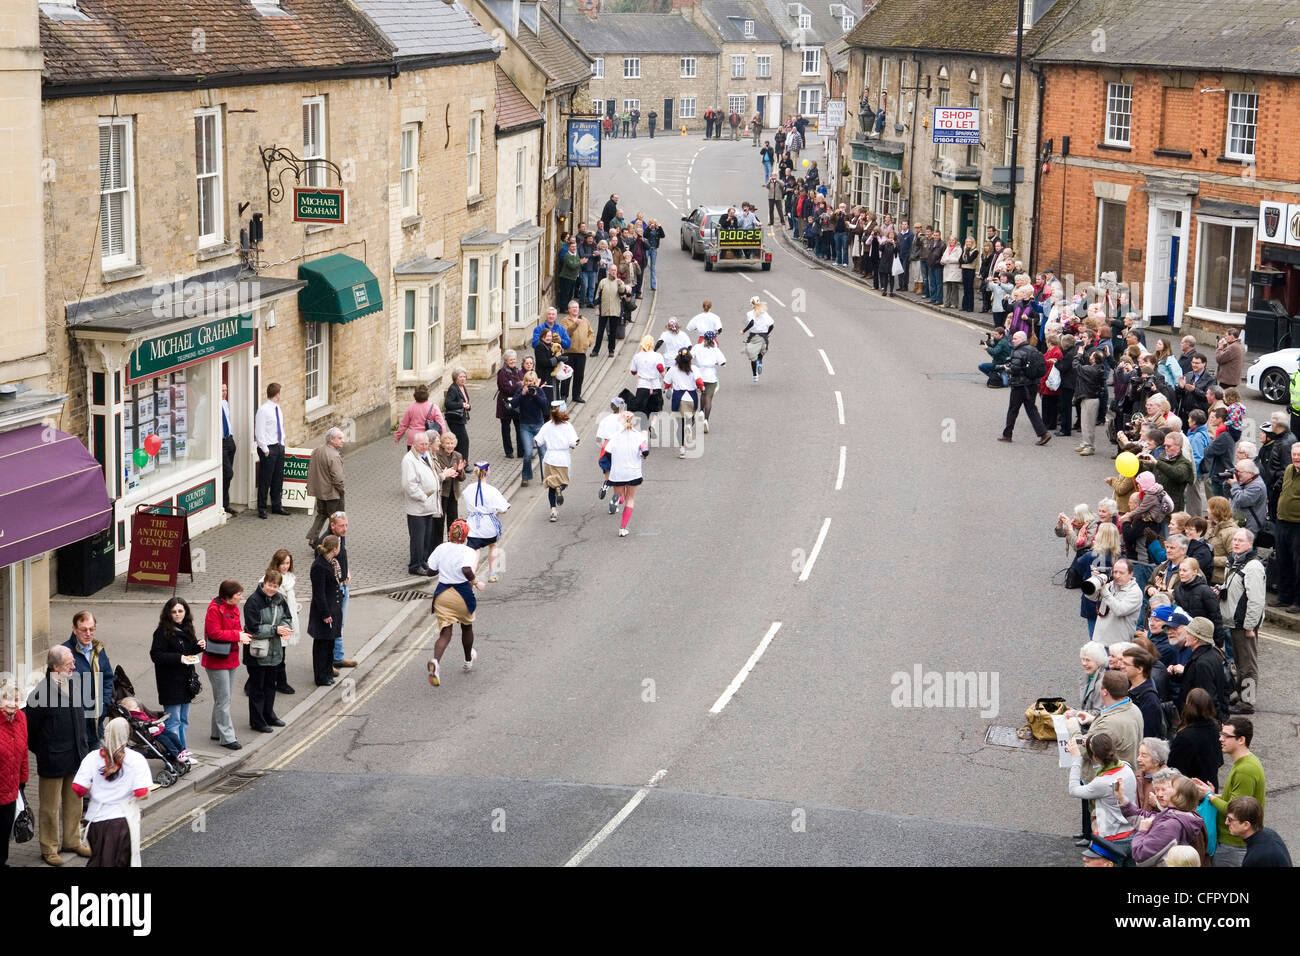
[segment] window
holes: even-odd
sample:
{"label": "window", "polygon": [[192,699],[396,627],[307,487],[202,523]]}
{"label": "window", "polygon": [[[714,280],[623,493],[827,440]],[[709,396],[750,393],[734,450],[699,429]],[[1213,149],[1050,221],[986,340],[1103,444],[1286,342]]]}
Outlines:
{"label": "window", "polygon": [[983,201],[980,204],[980,227],[977,231],[977,235],[983,232],[985,226],[993,226],[1005,242],[1010,234],[1010,210],[1009,206],[995,204]]}
{"label": "window", "polygon": [[1013,158],[1013,138],[1015,123],[1015,104],[1013,98],[1003,98],[1004,151],[1003,166],[1012,166]]}
{"label": "window", "polygon": [[944,236],[944,227],[945,223],[944,216],[945,195],[942,189],[936,187],[933,189],[932,208],[932,227],[939,232],[941,236]]}
{"label": "window", "polygon": [[743,33],[746,38],[753,38],[755,35],[755,25],[753,19],[745,19],[743,25]]}
{"label": "window", "polygon": [[800,87],[798,95],[798,102],[799,114],[805,116],[815,115],[820,112],[822,90],[818,87]]}
{"label": "window", "polygon": [[[943,88],[938,90],[937,105],[941,107],[945,107],[949,105],[949,89]],[[943,158],[942,144],[934,143],[934,158],[937,162]]]}
{"label": "window", "polygon": [[481,146],[482,114],[481,110],[471,113],[468,126],[467,145],[467,170],[468,174],[467,193],[471,198],[481,194]]}
{"label": "window", "polygon": [[799,13],[797,20],[798,29],[802,31],[809,31],[812,27],[812,18],[810,13]]}
{"label": "window", "polygon": [[1111,145],[1129,146],[1131,129],[1132,88],[1129,84],[1109,83],[1107,89],[1106,124],[1104,142]]}
{"label": "window", "polygon": [[1117,281],[1123,281],[1124,245],[1124,238],[1126,214],[1126,203],[1104,200],[1099,200],[1097,264],[1098,280],[1103,273],[1114,272]]}
{"label": "window", "polygon": [[595,57],[592,64],[591,73],[592,77],[598,79],[604,79],[604,57]]}
{"label": "window", "polygon": [[307,166],[305,184],[312,187],[323,187],[327,185],[326,167],[319,161],[325,158],[327,137],[325,96],[315,96],[303,99],[303,159]]}
{"label": "window", "polygon": [[1255,225],[1251,223],[1208,220],[1201,216],[1198,220],[1198,241],[1194,306],[1220,313],[1243,315],[1248,307],[1249,280],[1255,245]]}
{"label": "window", "polygon": [[1254,161],[1258,110],[1258,95],[1254,93],[1246,93],[1232,92],[1229,96],[1227,145],[1225,155],[1230,158]]}
{"label": "window", "polygon": [[680,58],[680,76],[683,78],[695,78],[697,75],[697,58],[693,56],[684,56]]}
{"label": "window", "polygon": [[417,291],[413,289],[405,289],[403,299],[403,324],[401,338],[401,371],[408,372],[415,372],[417,324]]}
{"label": "window", "polygon": [[[980,146],[976,145],[968,145],[966,148],[966,157],[965,162],[967,166],[975,166],[979,165],[980,157]],[[980,94],[972,93],[970,97],[970,107],[978,113],[980,105]],[[981,140],[984,132],[981,128]]]}
{"label": "window", "polygon": [[195,146],[198,201],[198,226],[200,246],[216,244],[224,241],[223,161],[221,118],[221,109],[199,109],[195,114]]}
{"label": "window", "polygon": [[731,78],[744,78],[745,74],[746,59],[746,55],[731,55]]}
{"label": "window", "polygon": [[466,290],[466,303],[464,313],[464,327],[467,332],[475,332],[478,328],[480,305],[480,271],[481,261],[479,257],[469,257],[467,261]]}
{"label": "window", "polygon": [[874,205],[868,204],[881,217],[887,214],[897,219],[899,193],[894,192],[890,187],[896,174],[888,170],[882,170],[872,178],[875,186]]}
{"label": "window", "polygon": [[853,206],[869,207],[869,167],[865,161],[853,161],[852,166],[853,174],[851,188],[851,202]]}
{"label": "window", "polygon": [[516,151],[515,160],[515,216],[518,221],[527,217],[526,198],[526,176],[527,172],[526,151],[522,146]]}
{"label": "window", "polygon": [[634,110],[639,110],[639,99],[625,99],[623,102],[623,111],[630,112]]}
{"label": "window", "polygon": [[133,137],[133,126],[131,117],[101,119],[99,129],[101,196],[101,256],[104,270],[134,263],[135,246],[134,229]]}
{"label": "window", "polygon": [[889,91],[889,84],[892,62],[890,58],[882,58],[880,65],[880,81],[878,89],[883,94]]}
{"label": "window", "polygon": [[605,111],[605,101],[601,99],[593,99],[592,104],[593,112],[599,116],[604,115]]}
{"label": "window", "polygon": [[639,57],[630,57],[624,59],[624,79],[637,79],[641,78],[641,61]]}
{"label": "window", "polygon": [[518,327],[530,325],[538,318],[538,245],[533,244],[517,249],[513,254],[513,280],[514,298],[511,314],[511,325]]}
{"label": "window", "polygon": [[759,78],[771,78],[771,62],[772,58],[770,54],[761,54],[756,56],[756,76]]}
{"label": "window", "polygon": [[304,387],[305,407],[308,412],[328,404],[329,357],[329,323],[305,322]]}
{"label": "window", "polygon": [[842,15],[842,28],[845,33],[852,30],[856,22],[854,13],[849,12],[846,7]]}
{"label": "window", "polygon": [[696,118],[696,97],[681,97],[679,100],[679,118],[684,119],[692,119]]}
{"label": "window", "polygon": [[404,216],[412,216],[417,213],[418,161],[418,144],[419,130],[417,125],[412,124],[403,127],[401,135],[400,176],[401,208]]}
{"label": "window", "polygon": [[816,75],[820,74],[821,57],[821,48],[805,48],[802,52],[802,75]]}
{"label": "window", "polygon": [[443,360],[442,294],[442,284],[428,286],[426,305],[426,337],[425,350],[426,370],[440,366]]}
{"label": "window", "polygon": [[904,121],[904,111],[903,107],[904,91],[907,84],[906,79],[906,72],[907,60],[900,58],[899,65],[899,88],[898,95],[894,98],[896,113],[895,120],[896,124],[902,125]]}
{"label": "window", "polygon": [[[220,453],[219,445],[214,449],[213,430],[209,426],[208,412],[219,399],[219,383],[213,373],[213,361],[200,363],[127,386],[123,390],[124,409],[130,416],[122,424],[120,437],[125,473],[124,492],[134,495],[156,494],[177,480],[177,474]],[[131,460],[135,450],[143,447],[150,435],[158,437],[162,445],[141,469]],[[219,424],[215,435],[221,434]]]}
{"label": "window", "polygon": [[746,96],[743,94],[732,94],[728,96],[728,111],[736,113],[743,117],[746,113]]}

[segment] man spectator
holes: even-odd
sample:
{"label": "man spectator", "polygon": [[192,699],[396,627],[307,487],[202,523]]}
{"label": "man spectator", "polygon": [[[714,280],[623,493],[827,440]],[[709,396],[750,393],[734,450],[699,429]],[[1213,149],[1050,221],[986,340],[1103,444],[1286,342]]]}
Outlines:
{"label": "man spectator", "polygon": [[[1105,733],[1111,737],[1118,758],[1128,763],[1130,767],[1136,767],[1138,751],[1143,735],[1143,715],[1129,697],[1129,680],[1122,672],[1109,670],[1102,675],[1100,693],[1101,708],[1097,714],[1078,713],[1080,722],[1088,727],[1086,735],[1089,739],[1098,734]],[[1094,772],[1084,767],[1084,782],[1091,780]]]}
{"label": "man spectator", "polygon": [[281,385],[273,381],[267,387],[267,400],[257,411],[255,417],[255,439],[258,457],[257,488],[259,518],[266,519],[268,506],[273,514],[288,515],[288,511],[282,507],[282,495],[285,437],[280,402]]}
{"label": "man spectator", "polygon": [[1142,713],[1144,738],[1156,738],[1162,740],[1173,734],[1166,734],[1160,699],[1151,675],[1154,658],[1141,647],[1135,645],[1124,650],[1121,656],[1122,665],[1129,682],[1129,698]]}
{"label": "man spectator", "polygon": [[[1257,634],[1264,617],[1266,590],[1266,574],[1264,565],[1254,549],[1255,535],[1243,528],[1234,532],[1224,574],[1224,583],[1218,589],[1224,600],[1223,608],[1224,624],[1231,628],[1231,636],[1237,667],[1241,703],[1231,708],[1232,713],[1253,714],[1257,692],[1258,675],[1257,656]],[[1293,479],[1292,487],[1300,482]],[[1295,455],[1300,460],[1300,450]],[[1294,506],[1300,509],[1300,501]]]}
{"label": "man spectator", "polygon": [[401,463],[401,481],[405,499],[405,508],[409,542],[408,573],[415,575],[431,576],[435,573],[428,568],[426,562],[434,547],[434,519],[440,515],[440,498],[442,478],[429,451],[428,433],[419,433]]}
{"label": "man spectator", "polygon": [[1110,580],[1099,590],[1096,622],[1093,640],[1106,646],[1123,642],[1129,642],[1133,637],[1142,603],[1142,591],[1134,579],[1131,564],[1125,557],[1114,562]]}
{"label": "man spectator", "polygon": [[335,639],[333,650],[333,666],[336,670],[342,667],[355,667],[357,662],[344,656],[344,643],[343,632],[349,600],[351,580],[346,547],[346,537],[349,523],[347,513],[340,511],[330,515],[330,534],[338,537],[340,550],[336,558],[340,568],[342,597],[338,635]]}
{"label": "man spectator", "polygon": [[1178,360],[1179,365],[1184,375],[1187,375],[1191,370],[1191,363],[1192,357],[1196,354],[1196,347],[1197,343],[1195,337],[1191,335],[1186,335],[1181,339],[1180,344],[1181,351]]}
{"label": "man spectator", "polygon": [[595,341],[589,357],[595,357],[599,355],[602,340],[608,331],[608,356],[613,358],[616,346],[616,330],[621,319],[623,296],[631,291],[619,278],[615,266],[610,266],[607,276],[599,281],[596,292],[599,315]]}
{"label": "man spectator", "polygon": [[913,293],[929,297],[929,267],[928,258],[932,237],[932,230],[930,226],[924,225],[914,241],[911,257],[918,265],[918,279]]}
{"label": "man spectator", "polygon": [[1293,441],[1289,450],[1291,462],[1282,473],[1276,507],[1277,520],[1274,525],[1275,534],[1278,578],[1278,593],[1276,598],[1271,598],[1266,602],[1270,606],[1283,606],[1291,613],[1300,613],[1300,469],[1300,444]]}
{"label": "man spectator", "polygon": [[1210,496],[1227,496],[1226,479],[1232,472],[1235,459],[1236,442],[1227,426],[1230,413],[1225,407],[1211,409],[1206,427],[1211,439],[1202,456],[1199,472],[1202,479],[1208,483],[1207,490]]}
{"label": "man spectator", "polygon": [[1191,368],[1179,381],[1175,392],[1177,400],[1176,414],[1185,422],[1193,408],[1208,412],[1209,404],[1206,389],[1215,383],[1213,376],[1209,373],[1205,356],[1198,352],[1193,354],[1190,361]]}
{"label": "man spectator", "polygon": [[114,672],[103,644],[96,637],[97,623],[93,614],[86,609],[74,614],[72,636],[62,645],[72,652],[78,684],[78,691],[85,714],[84,731],[88,748],[92,750],[99,746],[100,726],[106,705],[113,701]]}
{"label": "man spectator", "polygon": [[1005,429],[998,441],[1011,442],[1016,421],[1022,406],[1038,438],[1036,444],[1045,446],[1051,439],[1051,435],[1046,429],[1035,404],[1038,382],[1045,373],[1045,362],[1041,352],[1027,344],[1027,335],[1022,331],[1017,331],[1012,338],[1013,351],[1008,363],[1010,394]]}
{"label": "man spectator", "polygon": [[345,439],[344,432],[339,427],[332,427],[327,431],[324,443],[314,450],[309,460],[306,491],[315,499],[313,519],[307,535],[309,546],[314,550],[319,543],[322,529],[331,514],[345,509],[344,471],[341,451]]}
{"label": "man spectator", "polygon": [[650,138],[654,138],[655,134],[658,117],[658,112],[652,109],[648,114],[648,129]]}
{"label": "man spectator", "polygon": [[592,346],[593,334],[589,321],[580,313],[580,306],[577,300],[571,300],[568,304],[566,315],[561,321],[561,326],[569,338],[569,344],[565,350],[565,359],[574,371],[571,377],[560,382],[560,397],[567,400],[571,393],[573,403],[585,403],[585,399],[581,397],[585,373],[585,360],[587,356],[587,349]]}
{"label": "man spectator", "polygon": [[1284,476],[1293,459],[1292,450],[1296,443],[1296,435],[1289,429],[1289,418],[1286,412],[1275,411],[1270,415],[1268,431],[1269,440],[1265,446],[1261,448],[1258,460],[1261,476],[1268,490],[1269,510],[1270,517],[1276,517],[1279,497],[1281,493]]}
{"label": "man spectator", "polygon": [[753,117],[750,123],[750,131],[752,138],[752,147],[758,147],[760,143],[762,133],[763,125],[761,114],[756,112]]}
{"label": "man spectator", "polygon": [[1189,415],[1185,446],[1191,452],[1194,474],[1193,482],[1188,485],[1186,493],[1186,510],[1193,515],[1202,515],[1206,513],[1208,496],[1206,493],[1208,485],[1206,478],[1201,474],[1200,467],[1206,451],[1213,438],[1206,424],[1208,413],[1196,408]]}
{"label": "man spectator", "polygon": [[639,108],[635,108],[630,112],[631,124],[631,134],[633,138],[636,138],[638,134],[638,127],[641,116]]}
{"label": "man spectator", "polygon": [[231,412],[228,399],[228,386],[224,381],[221,386],[222,436],[222,461],[223,467],[222,490],[222,499],[225,512],[231,515],[237,514],[230,503],[230,485],[234,472],[234,465],[237,447],[233,432]]}
{"label": "man spectator", "polygon": [[1199,687],[1207,692],[1214,703],[1217,716],[1221,723],[1229,719],[1229,697],[1230,689],[1227,685],[1223,653],[1214,646],[1214,625],[1210,619],[1197,616],[1182,631],[1184,643],[1191,647],[1191,653],[1185,664],[1174,664],[1168,668],[1168,674],[1179,679],[1180,695],[1176,702],[1180,710],[1187,694],[1193,689]]}
{"label": "man spectator", "polygon": [[986,237],[985,241],[991,244],[999,240],[1000,236],[996,228],[992,225],[988,225],[986,228]]}
{"label": "man spectator", "polygon": [[1229,802],[1224,820],[1230,834],[1244,841],[1246,852],[1241,865],[1244,868],[1261,867],[1280,867],[1291,868],[1293,864],[1288,850],[1280,835],[1270,828],[1263,827],[1263,808],[1258,800],[1250,796],[1238,796]]}
{"label": "man spectator", "polygon": [[1184,534],[1169,535],[1165,542],[1166,560],[1158,565],[1152,573],[1145,591],[1148,599],[1162,592],[1172,600],[1173,590],[1179,582],[1178,569],[1186,554],[1188,539]]}
{"label": "man spectator", "polygon": [[776,173],[772,173],[765,186],[768,198],[769,226],[774,226],[777,217],[782,207],[784,195],[784,188]]}
{"label": "man spectator", "polygon": [[909,287],[910,266],[912,247],[915,237],[907,220],[901,220],[899,226],[896,237],[896,253],[897,261],[901,264],[903,271],[897,278],[895,286],[898,290],[907,291]]}
{"label": "man spectator", "polygon": [[73,686],[75,665],[72,652],[63,644],[48,649],[46,677],[32,692],[24,709],[28,730],[28,747],[36,756],[39,791],[38,831],[42,859],[49,865],[62,866],[61,848],[89,858],[92,851],[82,843],[79,831],[82,812],[82,800],[73,789],[73,782],[82,760],[98,744],[88,743],[79,692]]}
{"label": "man spectator", "polygon": [[936,305],[943,305],[943,265],[942,261],[946,248],[946,244],[943,238],[936,229],[932,234],[926,255],[929,283],[927,292],[929,303]]}
{"label": "man spectator", "polygon": [[563,347],[568,348],[570,344],[568,333],[564,330],[563,326],[557,322],[557,311],[555,307],[547,307],[543,322],[534,328],[531,343],[532,347],[536,348],[546,333],[550,333],[554,336],[558,337]]}
{"label": "man spectator", "polygon": [[1265,806],[1265,775],[1261,761],[1248,749],[1253,737],[1253,723],[1249,718],[1242,717],[1223,722],[1219,737],[1222,751],[1233,762],[1221,793],[1215,794],[1210,784],[1198,780],[1198,789],[1203,797],[1207,795],[1219,814],[1217,848],[1213,858],[1215,867],[1241,867],[1247,851],[1245,839],[1232,833],[1227,824],[1229,805],[1238,797],[1251,797],[1258,803],[1261,817]]}
{"label": "man spectator", "polygon": [[729,114],[728,123],[731,129],[732,139],[738,141],[739,137],[739,127],[741,122],[741,118],[738,112],[734,110]]}
{"label": "man spectator", "polygon": [[988,376],[987,387],[993,388],[1008,387],[1010,379],[1007,369],[1012,353],[1011,343],[1006,339],[1005,328],[998,326],[992,330],[992,340],[984,347],[990,360],[978,366],[978,370]]}
{"label": "man spectator", "polygon": [[1165,436],[1161,457],[1157,458],[1145,453],[1139,456],[1141,470],[1153,472],[1158,483],[1162,485],[1173,501],[1175,512],[1184,510],[1186,488],[1194,479],[1193,463],[1183,453],[1184,436],[1180,433],[1171,431]]}
{"label": "man spectator", "polygon": [[1216,365],[1215,378],[1219,384],[1225,387],[1235,387],[1239,385],[1245,365],[1246,347],[1239,341],[1238,330],[1230,327],[1218,342],[1215,349]]}
{"label": "man spectator", "polygon": [[1238,458],[1234,465],[1234,477],[1228,481],[1229,494],[1233,512],[1245,515],[1245,526],[1256,534],[1268,524],[1268,500],[1267,489],[1260,476],[1258,464],[1248,459]]}
{"label": "man spectator", "polygon": [[618,206],[619,198],[617,194],[612,194],[603,206],[600,219],[606,225],[610,224],[618,212]]}
{"label": "man spectator", "polygon": [[621,134],[624,139],[628,138],[630,134],[631,114],[630,110],[624,109],[620,115],[619,119],[621,127]]}

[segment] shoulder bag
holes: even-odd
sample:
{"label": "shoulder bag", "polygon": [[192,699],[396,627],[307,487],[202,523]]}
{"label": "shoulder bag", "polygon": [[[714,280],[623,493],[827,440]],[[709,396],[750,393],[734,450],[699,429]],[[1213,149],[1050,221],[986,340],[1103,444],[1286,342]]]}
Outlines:
{"label": "shoulder bag", "polygon": [[208,640],[204,649],[205,653],[213,657],[226,657],[231,653],[233,646],[232,642],[227,642]]}

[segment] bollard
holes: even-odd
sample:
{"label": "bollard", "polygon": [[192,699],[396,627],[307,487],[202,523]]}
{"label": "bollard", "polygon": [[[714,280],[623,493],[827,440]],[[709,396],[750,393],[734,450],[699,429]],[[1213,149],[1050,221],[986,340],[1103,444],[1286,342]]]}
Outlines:
{"label": "bollard", "polygon": [[681,135],[683,136],[687,135],[687,131],[684,123],[681,127]]}

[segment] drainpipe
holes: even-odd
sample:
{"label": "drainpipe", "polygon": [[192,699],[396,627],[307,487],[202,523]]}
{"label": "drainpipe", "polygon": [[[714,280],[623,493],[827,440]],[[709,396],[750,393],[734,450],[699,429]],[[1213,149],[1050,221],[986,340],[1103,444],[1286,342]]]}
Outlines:
{"label": "drainpipe", "polygon": [[919,86],[920,72],[920,63],[919,58],[914,57],[914,92],[913,107],[910,119],[911,132],[909,149],[908,178],[908,221],[914,228],[916,224],[913,203],[914,199],[913,190],[914,181],[913,177],[915,154],[915,132],[918,118],[920,114],[919,103],[920,90]]}
{"label": "drainpipe", "polygon": [[[1031,243],[1029,263],[1029,275],[1033,276],[1037,274],[1036,264],[1039,239],[1039,229],[1041,182],[1041,168],[1039,162],[1043,141],[1043,121],[1045,90],[1045,72],[1038,70],[1038,82],[1037,87],[1038,97],[1038,108],[1037,129],[1035,143],[1035,174],[1033,198],[1031,213]],[[1014,168],[1012,168],[1012,179],[1014,179]]]}

